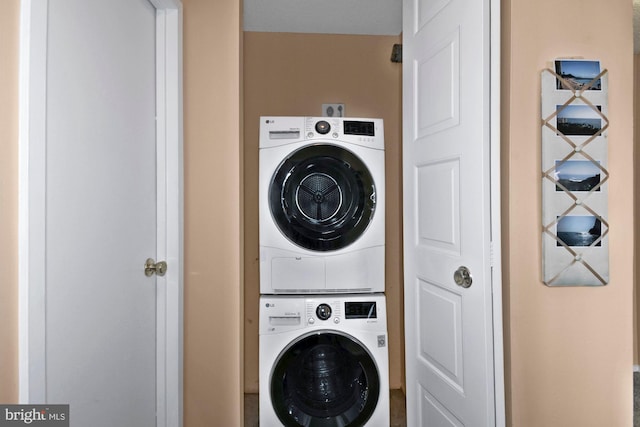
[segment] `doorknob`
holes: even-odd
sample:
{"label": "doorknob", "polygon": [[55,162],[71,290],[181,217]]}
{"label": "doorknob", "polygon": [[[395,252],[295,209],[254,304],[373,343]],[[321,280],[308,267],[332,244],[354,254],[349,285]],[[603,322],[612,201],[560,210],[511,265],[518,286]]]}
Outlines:
{"label": "doorknob", "polygon": [[160,261],[156,263],[153,258],[148,258],[145,263],[144,268],[144,272],[146,276],[151,277],[154,273],[160,276],[164,276],[166,272],[167,268],[167,263],[164,261]]}
{"label": "doorknob", "polygon": [[460,266],[454,273],[454,280],[457,285],[465,288],[469,288],[473,282],[470,270],[464,266]]}

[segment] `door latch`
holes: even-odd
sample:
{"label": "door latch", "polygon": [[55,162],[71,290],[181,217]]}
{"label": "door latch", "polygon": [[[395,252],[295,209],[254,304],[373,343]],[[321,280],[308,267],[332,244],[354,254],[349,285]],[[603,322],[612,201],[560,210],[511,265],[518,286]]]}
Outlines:
{"label": "door latch", "polygon": [[167,268],[167,263],[164,261],[160,261],[156,263],[153,258],[148,258],[145,263],[144,268],[144,272],[147,277],[151,277],[154,273],[159,276],[164,276],[166,272]]}
{"label": "door latch", "polygon": [[457,285],[466,288],[470,287],[472,283],[472,278],[470,270],[464,266],[460,266],[454,273],[454,280]]}

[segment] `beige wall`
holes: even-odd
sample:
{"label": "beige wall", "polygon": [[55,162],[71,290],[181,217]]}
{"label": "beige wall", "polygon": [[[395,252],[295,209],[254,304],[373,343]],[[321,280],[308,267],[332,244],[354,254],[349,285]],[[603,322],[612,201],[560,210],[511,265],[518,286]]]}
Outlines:
{"label": "beige wall", "polygon": [[[563,10],[571,12],[571,20],[558,11],[556,1],[520,2],[504,0],[503,121],[504,224],[505,316],[509,426],[631,426],[632,303],[633,243],[627,237],[634,224],[628,205],[633,197],[632,116],[631,0],[563,0]],[[241,69],[239,24],[241,13],[236,0],[185,0],[185,272],[185,427],[209,426],[214,419],[218,425],[241,426],[242,360],[242,230],[240,220],[242,201],[240,84]],[[567,54],[599,59],[610,72],[609,110],[612,121],[609,135],[611,251],[611,284],[602,288],[549,289],[540,283],[539,72],[552,59]],[[0,317],[0,402],[17,401],[17,53],[19,0],[4,0],[0,23]],[[374,105],[363,100],[333,99],[328,101],[346,101],[349,114],[376,115],[377,111],[353,109],[357,105]],[[597,25],[582,25],[584,17],[592,20],[595,9],[599,21]],[[278,109],[267,114],[292,114]],[[296,106],[296,113],[306,114],[305,109]]]}
{"label": "beige wall", "polygon": [[390,384],[392,388],[400,388],[404,377],[402,289],[401,198],[401,64],[390,62],[392,44],[401,42],[400,36],[358,36],[310,34],[248,32],[244,34],[245,214],[245,391],[258,392],[258,308],[259,286],[258,193],[258,142],[259,120],[260,115],[309,116],[321,116],[321,103],[344,102],[347,115],[353,117],[380,117],[385,121],[387,203],[386,208],[386,293],[387,297],[390,363]]}
{"label": "beige wall", "polygon": [[184,133],[185,208],[185,276],[184,423],[185,427],[241,426],[243,353],[242,348],[242,204],[241,60],[240,2],[233,0],[184,0]]}
{"label": "beige wall", "polygon": [[18,138],[18,62],[19,0],[4,0],[2,5],[3,9],[0,15],[0,403],[15,403],[18,399],[18,356],[17,352],[18,328],[17,256]]}
{"label": "beige wall", "polygon": [[[632,307],[634,258],[633,231],[633,122],[631,0],[543,0],[528,2],[506,0],[504,13],[511,27],[505,31],[504,48],[506,59],[503,86],[507,93],[503,109],[509,109],[503,122],[503,159],[507,164],[504,193],[507,216],[503,228],[508,244],[504,247],[505,283],[508,300],[505,316],[508,322],[506,343],[510,382],[508,391],[510,424],[516,426],[632,426]],[[610,284],[604,287],[548,288],[541,283],[541,259],[540,85],[540,71],[555,58],[569,55],[598,59],[609,72],[609,169]]]}

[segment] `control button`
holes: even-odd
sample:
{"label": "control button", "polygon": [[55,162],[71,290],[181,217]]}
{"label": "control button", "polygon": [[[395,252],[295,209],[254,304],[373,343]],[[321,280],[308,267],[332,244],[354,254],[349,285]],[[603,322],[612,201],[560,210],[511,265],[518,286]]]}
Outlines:
{"label": "control button", "polygon": [[308,138],[313,138],[314,135],[313,132],[308,132],[307,135]]}
{"label": "control button", "polygon": [[336,317],[334,319],[334,323],[337,324],[341,323],[340,322],[340,318]]}
{"label": "control button", "polygon": [[313,324],[315,323],[315,319],[313,317],[309,317],[308,322],[309,324]]}
{"label": "control button", "polygon": [[339,138],[337,137],[339,136],[337,132],[335,132],[331,135],[335,138]]}

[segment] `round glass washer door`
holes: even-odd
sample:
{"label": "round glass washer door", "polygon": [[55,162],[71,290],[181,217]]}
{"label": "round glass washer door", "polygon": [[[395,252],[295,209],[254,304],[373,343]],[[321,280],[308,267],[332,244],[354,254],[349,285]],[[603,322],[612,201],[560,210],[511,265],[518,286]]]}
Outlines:
{"label": "round glass washer door", "polygon": [[353,427],[365,425],[375,410],[380,394],[379,373],[373,358],[363,345],[352,337],[335,332],[319,332],[301,338],[291,345],[280,355],[273,368],[270,387],[272,404],[276,414],[285,427]]}
{"label": "round glass washer door", "polygon": [[269,203],[271,214],[280,231],[293,243],[307,249],[317,251],[329,251],[341,249],[356,241],[366,229],[373,217],[376,205],[376,191],[374,181],[367,167],[354,153],[341,147],[328,144],[318,144],[304,147],[294,152],[279,165],[271,181],[269,191]]}

